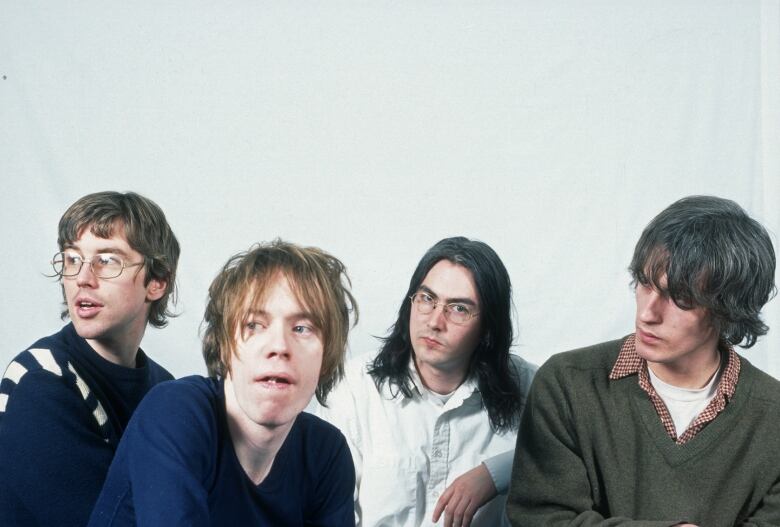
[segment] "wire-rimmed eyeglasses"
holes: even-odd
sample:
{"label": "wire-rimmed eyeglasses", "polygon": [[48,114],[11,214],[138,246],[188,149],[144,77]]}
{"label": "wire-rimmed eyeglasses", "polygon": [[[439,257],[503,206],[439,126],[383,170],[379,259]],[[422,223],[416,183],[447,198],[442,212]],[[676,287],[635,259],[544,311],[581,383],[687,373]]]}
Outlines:
{"label": "wire-rimmed eyeglasses", "polygon": [[89,264],[94,275],[99,278],[106,279],[115,278],[121,275],[125,268],[145,265],[144,262],[132,263],[126,263],[118,255],[111,253],[101,253],[97,254],[91,258],[85,258],[77,253],[67,252],[57,252],[52,259],[51,264],[56,274],[62,277],[70,277],[78,275],[85,263]]}
{"label": "wire-rimmed eyeglasses", "polygon": [[449,303],[445,304],[440,301],[429,294],[424,292],[419,292],[409,297],[413,305],[415,305],[418,312],[422,314],[429,314],[433,312],[437,305],[441,305],[446,319],[451,322],[457,325],[461,325],[466,323],[479,314],[473,307],[463,303],[457,302]]}

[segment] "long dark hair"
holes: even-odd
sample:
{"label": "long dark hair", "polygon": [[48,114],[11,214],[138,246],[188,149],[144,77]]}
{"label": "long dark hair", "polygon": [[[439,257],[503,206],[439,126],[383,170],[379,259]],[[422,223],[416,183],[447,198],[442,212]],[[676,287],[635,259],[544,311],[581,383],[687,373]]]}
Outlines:
{"label": "long dark hair", "polygon": [[513,339],[511,316],[511,284],[508,272],[495,251],[483,242],[460,237],[442,239],[426,252],[414,271],[407,291],[403,296],[396,321],[385,338],[379,353],[369,365],[368,372],[373,378],[378,390],[387,381],[395,398],[400,393],[408,397],[413,397],[413,387],[409,371],[409,362],[413,351],[409,331],[411,308],[410,296],[416,293],[431,268],[443,259],[466,268],[472,273],[480,301],[481,338],[472,355],[467,376],[476,378],[483,405],[487,410],[492,428],[497,431],[511,430],[517,426],[523,402],[519,374],[510,361],[509,352]]}

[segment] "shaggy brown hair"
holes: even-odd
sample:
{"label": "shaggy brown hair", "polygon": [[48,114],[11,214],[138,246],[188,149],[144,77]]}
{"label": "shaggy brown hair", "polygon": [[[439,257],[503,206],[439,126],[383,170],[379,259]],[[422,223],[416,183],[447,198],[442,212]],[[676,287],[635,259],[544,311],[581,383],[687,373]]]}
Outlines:
{"label": "shaggy brown hair", "polygon": [[[169,300],[175,304],[176,290],[175,279],[180,250],[179,244],[160,207],[150,199],[133,192],[122,193],[113,191],[106,191],[86,195],[71,205],[60,219],[58,230],[58,245],[61,251],[75,244],[87,227],[96,237],[109,238],[116,234],[115,229],[122,230],[131,248],[143,256],[146,271],[144,285],[148,285],[153,279],[165,282],[166,288],[164,295],[159,299],[152,302],[148,316],[148,321],[153,327],[161,328],[167,325],[167,318],[176,316],[168,307]],[[62,312],[63,319],[68,316],[67,305]]]}
{"label": "shaggy brown hair", "polygon": [[203,324],[203,354],[210,376],[224,378],[231,368],[231,359],[237,352],[236,333],[251,309],[261,304],[268,289],[280,275],[286,278],[297,300],[311,315],[312,321],[321,333],[323,348],[323,359],[316,394],[318,401],[324,405],[328,393],[343,376],[347,340],[350,323],[350,312],[354,313],[354,323],[357,324],[358,312],[356,302],[349,289],[351,285],[344,266],[339,260],[322,250],[314,247],[301,247],[278,239],[270,243],[253,245],[250,250],[232,256],[211,284]]}

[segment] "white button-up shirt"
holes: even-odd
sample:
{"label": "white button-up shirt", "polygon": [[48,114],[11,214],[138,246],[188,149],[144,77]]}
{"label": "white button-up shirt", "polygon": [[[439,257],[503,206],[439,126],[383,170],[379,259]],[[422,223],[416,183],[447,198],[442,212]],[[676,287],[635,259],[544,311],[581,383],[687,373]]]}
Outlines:
{"label": "white button-up shirt", "polygon": [[[317,413],[341,429],[346,437],[353,456],[357,476],[355,498],[357,525],[363,527],[386,526],[432,526],[433,511],[439,497],[455,478],[483,463],[488,469],[499,492],[498,496],[480,508],[472,521],[473,527],[495,527],[508,524],[504,513],[506,494],[510,477],[517,430],[497,433],[491,429],[487,411],[483,407],[475,379],[468,379],[447,398],[428,391],[420,380],[415,367],[410,362],[410,372],[415,388],[413,398],[399,393],[394,399],[387,381],[379,393],[372,377],[366,373],[367,355],[352,360],[346,366],[345,377],[327,397],[328,408],[317,407]],[[512,361],[518,371],[523,391],[526,395],[537,367],[514,355]],[[443,524],[443,514],[438,524]]]}

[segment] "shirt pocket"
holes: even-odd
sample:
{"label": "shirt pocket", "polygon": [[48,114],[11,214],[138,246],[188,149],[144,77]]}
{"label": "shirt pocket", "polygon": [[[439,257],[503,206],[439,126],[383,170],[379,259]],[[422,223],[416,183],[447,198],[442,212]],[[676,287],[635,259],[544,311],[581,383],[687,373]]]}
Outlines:
{"label": "shirt pocket", "polygon": [[363,459],[363,469],[359,492],[362,526],[404,526],[418,523],[418,517],[424,513],[425,503],[425,491],[427,480],[426,459],[402,456],[394,452],[377,452]]}

